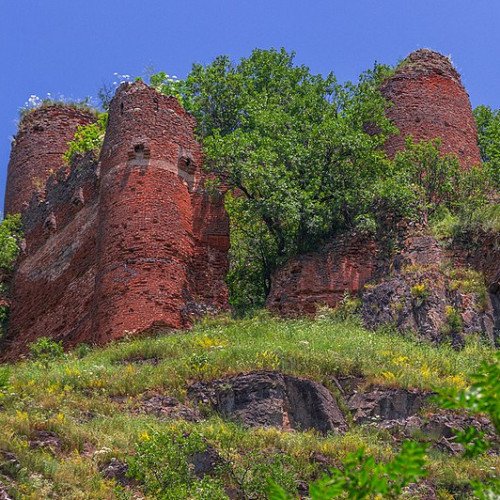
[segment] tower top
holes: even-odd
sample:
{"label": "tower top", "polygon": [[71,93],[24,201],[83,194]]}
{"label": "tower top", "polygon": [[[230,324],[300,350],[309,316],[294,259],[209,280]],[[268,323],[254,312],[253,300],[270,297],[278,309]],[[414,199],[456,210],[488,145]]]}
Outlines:
{"label": "tower top", "polygon": [[450,57],[429,49],[419,49],[409,54],[399,65],[396,70],[395,77],[401,76],[405,77],[414,78],[421,76],[435,74],[450,78],[458,83],[461,83],[460,75],[454,67]]}

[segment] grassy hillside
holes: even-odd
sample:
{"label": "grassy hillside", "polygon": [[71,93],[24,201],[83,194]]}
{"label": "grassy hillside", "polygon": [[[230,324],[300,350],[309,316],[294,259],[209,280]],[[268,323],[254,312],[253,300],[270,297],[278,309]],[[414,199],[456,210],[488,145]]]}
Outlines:
{"label": "grassy hillside", "polygon": [[[192,498],[227,498],[227,494],[247,498],[264,498],[269,476],[291,492],[303,487],[329,466],[335,466],[349,452],[362,447],[378,459],[389,460],[400,446],[387,432],[351,423],[349,431],[342,435],[321,435],[314,432],[280,431],[276,429],[248,429],[205,410],[203,421],[167,420],[141,412],[143,394],[165,394],[186,403],[186,389],[190,383],[253,370],[275,370],[308,377],[323,383],[338,397],[340,392],[334,380],[346,375],[362,376],[364,388],[371,385],[431,389],[442,387],[465,387],[482,360],[492,359],[493,351],[479,342],[470,342],[460,353],[447,346],[434,347],[402,337],[388,331],[368,332],[354,319],[339,319],[326,312],[315,320],[279,320],[263,314],[250,319],[234,320],[223,317],[199,323],[192,331],[118,342],[101,349],[92,349],[82,346],[58,359],[47,363],[30,359],[2,369],[6,383],[0,397],[0,481],[13,498],[158,498],[149,486],[152,480],[143,474],[141,480],[124,479],[121,484],[102,472],[111,459],[129,464],[133,475],[136,453],[150,453],[157,469],[169,474],[167,480],[177,484],[190,483]],[[470,459],[450,455],[431,447],[428,452],[428,482],[436,486],[441,498],[467,497],[467,485],[470,480],[487,478],[500,469],[499,457],[486,454]],[[214,448],[225,463],[207,479],[196,481],[182,459],[195,438]],[[158,435],[166,439],[162,453],[147,444],[157,442]]]}

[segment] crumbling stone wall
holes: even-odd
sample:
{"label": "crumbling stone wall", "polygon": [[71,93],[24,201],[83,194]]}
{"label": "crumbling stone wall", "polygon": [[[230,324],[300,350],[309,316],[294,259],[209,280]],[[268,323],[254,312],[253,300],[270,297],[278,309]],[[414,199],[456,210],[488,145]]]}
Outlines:
{"label": "crumbling stone wall", "polygon": [[99,183],[97,161],[90,156],[75,163],[69,172],[64,169],[49,178],[43,202],[34,195],[23,215],[23,225],[25,240],[22,252],[14,272],[10,290],[11,306],[7,333],[1,353],[12,357],[24,351],[26,344],[41,336],[50,336],[64,341],[67,346],[82,342],[88,342],[91,336],[91,329],[96,269],[96,228],[98,205],[98,187]]}
{"label": "crumbling stone wall", "polygon": [[[63,167],[48,176],[44,191],[36,194],[31,186],[29,202],[24,202],[23,219],[26,240],[11,283],[11,314],[2,352],[4,358],[17,356],[26,349],[26,344],[44,335],[63,341],[67,347],[81,342],[103,343],[132,332],[139,332],[159,327],[186,328],[192,323],[193,317],[205,312],[215,312],[228,308],[228,295],[224,280],[228,268],[229,224],[221,195],[211,195],[204,188],[205,175],[201,172],[202,154],[194,135],[195,120],[183,110],[175,98],[163,96],[141,82],[121,86],[111,104],[108,129],[100,158],[82,157],[70,167]],[[25,166],[22,172],[43,171],[39,164],[45,157],[27,155],[22,149],[25,142],[16,143],[15,158],[27,158],[32,164]],[[19,172],[17,184],[9,184],[12,206],[20,206],[14,192],[21,180],[29,187],[29,179],[23,179]],[[52,156],[60,158],[65,149],[54,151]],[[51,144],[38,143],[44,152]],[[17,163],[11,163],[9,169],[17,170]],[[20,193],[23,200],[29,200],[25,192]],[[50,143],[52,135],[45,136]]]}
{"label": "crumbling stone wall", "polygon": [[227,290],[223,280],[227,270],[228,220],[220,200],[213,205],[203,188],[202,159],[201,148],[194,136],[195,120],[184,111],[175,98],[162,96],[143,83],[121,86],[111,104],[109,125],[101,157],[102,173],[97,251],[98,257],[95,326],[100,342],[121,335],[126,331],[139,331],[156,327],[182,328],[190,325],[190,311],[210,309],[216,310],[227,308]]}
{"label": "crumbling stone wall", "polygon": [[[429,50],[418,50],[408,56],[392,76],[382,86],[382,92],[393,104],[389,111],[389,116],[399,128],[401,134],[388,139],[386,146],[389,157],[404,148],[405,137],[412,135],[415,140],[428,140],[438,137],[442,138],[442,152],[456,154],[464,168],[480,162],[476,127],[469,99],[458,74],[448,58]],[[378,283],[377,294],[365,292],[365,312],[373,306],[387,312],[397,301],[395,297],[402,289],[409,295],[410,285],[390,279],[394,263],[392,257],[384,252],[382,242],[344,235],[315,252],[293,258],[275,273],[267,305],[271,310],[287,315],[313,314],[319,304],[337,306],[346,292],[352,294],[361,293],[365,284]],[[421,329],[424,336],[435,339],[440,336],[440,327],[444,321],[445,306],[451,303],[445,287],[446,277],[436,269],[433,290],[438,307],[426,309],[397,311],[404,327]],[[483,331],[487,337],[492,338],[492,304],[500,310],[500,302],[493,294],[483,310],[469,312],[476,306],[474,297],[454,297],[454,304],[463,317],[465,327],[472,331]],[[454,261],[458,265],[471,265],[484,273],[494,289],[499,269],[497,254],[492,244],[481,247],[488,256],[466,255],[457,260],[456,252],[446,258],[448,262]],[[431,245],[414,252],[421,259],[429,258],[433,264],[443,261],[434,254]],[[372,313],[368,322],[371,327],[383,323],[382,313],[375,317]],[[404,252],[408,243],[403,234],[399,236]],[[426,314],[422,321],[417,317],[423,310]],[[472,308],[464,306],[466,299],[473,304]],[[418,319],[411,325],[409,318],[413,321],[414,315]]]}
{"label": "crumbling stone wall", "polygon": [[9,164],[5,200],[4,213],[19,213],[25,210],[34,192],[38,190],[43,192],[49,176],[63,167],[62,156],[66,150],[68,142],[72,140],[78,126],[92,123],[97,118],[91,112],[65,105],[47,105],[28,113],[20,122],[19,129],[14,139]]}
{"label": "crumbling stone wall", "polygon": [[373,239],[360,235],[347,235],[329,243],[318,251],[305,254],[292,259],[274,274],[272,282],[271,290],[267,300],[267,307],[271,310],[286,316],[297,316],[303,314],[314,314],[318,306],[322,305],[332,307],[337,306],[346,292],[350,294],[355,294],[361,291],[365,283],[375,275],[381,264],[377,245]]}
{"label": "crumbling stone wall", "polygon": [[391,156],[404,147],[405,138],[410,135],[417,141],[442,138],[442,152],[456,154],[464,168],[481,162],[477,139],[477,130],[468,95],[461,82],[460,76],[448,58],[436,52],[426,49],[421,49],[410,54],[400,65],[393,76],[384,83],[381,89],[384,96],[394,104],[387,113],[400,130],[400,134],[392,137],[386,143],[387,152]]}

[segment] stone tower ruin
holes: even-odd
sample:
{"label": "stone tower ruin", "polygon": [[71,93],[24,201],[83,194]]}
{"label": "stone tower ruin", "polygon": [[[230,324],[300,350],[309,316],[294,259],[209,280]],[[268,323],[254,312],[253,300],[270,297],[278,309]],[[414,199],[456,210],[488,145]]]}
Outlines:
{"label": "stone tower ruin", "polygon": [[400,130],[400,134],[390,138],[386,145],[387,152],[391,157],[399,150],[404,148],[405,138],[411,135],[416,142],[438,138],[442,139],[441,152],[455,154],[464,168],[481,162],[477,139],[477,130],[468,94],[462,84],[460,76],[448,58],[434,51],[422,49],[410,54],[399,66],[392,77],[385,82],[381,89],[384,96],[394,104],[387,113]]}
{"label": "stone tower ruin", "polygon": [[[32,112],[23,120],[10,163],[7,202],[8,211],[21,210],[26,243],[12,278],[10,319],[3,349],[7,357],[23,352],[28,343],[41,336],[49,336],[69,346],[82,342],[101,343],[127,335],[162,328],[188,327],[196,316],[208,312],[217,312],[228,308],[228,294],[224,280],[228,267],[229,225],[221,194],[205,191],[201,148],[194,136],[195,121],[179,104],[175,98],[162,95],[142,82],[121,85],[110,106],[108,126],[100,158],[95,158],[90,154],[80,158],[69,167],[63,167],[54,172],[46,168],[45,151],[52,160],[51,165],[62,164],[61,158],[78,125],[91,122],[92,116],[64,106],[48,106]],[[25,202],[34,191],[29,185],[31,172],[40,171],[47,175],[43,196],[32,196],[29,204]],[[25,137],[27,128],[36,127],[42,119],[47,133],[37,132],[35,146]],[[59,128],[58,142],[53,142]]]}
{"label": "stone tower ruin", "polygon": [[17,133],[13,142],[9,165],[5,198],[4,213],[18,213],[25,210],[35,190],[43,190],[49,176],[60,169],[63,165],[63,155],[67,148],[68,142],[72,140],[78,126],[86,125],[96,120],[94,114],[74,107],[54,105],[55,106],[44,106],[31,112],[22,119]]}

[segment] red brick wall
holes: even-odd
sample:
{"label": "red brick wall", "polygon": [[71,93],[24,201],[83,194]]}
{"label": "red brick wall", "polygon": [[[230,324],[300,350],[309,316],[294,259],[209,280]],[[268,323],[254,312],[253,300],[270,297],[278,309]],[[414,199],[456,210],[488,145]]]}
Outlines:
{"label": "red brick wall", "polygon": [[[122,336],[128,332],[136,332],[158,327],[180,328],[189,326],[191,313],[209,308],[214,310],[227,308],[227,292],[223,279],[227,266],[227,247],[221,253],[211,249],[212,244],[203,242],[198,229],[211,219],[200,219],[204,212],[194,208],[202,194],[201,149],[194,136],[194,119],[184,111],[175,98],[162,96],[142,83],[121,86],[111,104],[109,125],[101,158],[102,166],[101,201],[99,215],[98,246],[98,272],[96,284],[96,310],[94,328],[101,342]],[[208,203],[205,212],[209,214],[215,211],[221,219],[218,229],[222,238],[228,239],[227,219],[224,212]],[[194,288],[212,290],[206,304]]]}
{"label": "red brick wall", "polygon": [[345,235],[346,236],[326,245],[319,251],[306,254],[291,259],[287,264],[277,271],[273,277],[271,290],[267,302],[267,306],[270,310],[286,316],[295,316],[303,314],[314,314],[318,305],[337,306],[345,293],[356,293],[361,290],[365,283],[372,278],[377,270],[377,249],[374,241],[360,236]]}
{"label": "red brick wall", "polygon": [[67,149],[67,143],[71,141],[78,126],[87,124],[95,121],[95,116],[91,113],[69,106],[59,105],[44,106],[29,113],[22,119],[13,144],[8,171],[4,213],[18,213],[25,209],[37,187],[44,187],[47,180],[51,173],[58,171],[63,165],[62,156]]}
{"label": "red brick wall", "polygon": [[[2,351],[2,358],[12,358],[26,350],[26,344],[41,336],[48,336],[61,340],[68,346],[83,342],[106,342],[132,332],[138,332],[157,327],[181,328],[190,326],[195,316],[228,308],[227,288],[224,281],[228,266],[229,227],[221,196],[211,196],[204,190],[201,148],[194,136],[195,120],[181,108],[176,99],[163,96],[141,83],[121,86],[111,105],[108,129],[99,162],[90,156],[83,158],[71,170],[64,167],[48,177],[43,201],[32,195],[23,213],[25,247],[14,272],[11,294],[11,315]],[[27,137],[14,146],[16,158],[26,157],[25,146],[31,150],[32,146]],[[45,151],[49,147],[37,136],[38,145]],[[52,144],[52,134],[45,137]],[[20,202],[12,195],[14,205]]]}
{"label": "red brick wall", "polygon": [[13,275],[10,294],[11,307],[8,328],[2,351],[3,356],[12,357],[24,351],[28,343],[41,336],[48,336],[62,340],[67,345],[90,341],[96,265],[96,229],[98,201],[97,163],[90,158],[83,158],[66,177],[64,169],[48,180],[45,200],[37,204],[34,198],[23,214],[23,225],[25,236],[25,245]]}
{"label": "red brick wall", "polygon": [[416,141],[433,139],[438,137],[442,139],[442,153],[455,153],[464,167],[479,163],[480,155],[477,143],[477,131],[468,95],[461,82],[460,77],[448,58],[429,50],[423,49],[410,54],[392,76],[382,85],[382,93],[394,104],[389,111],[389,116],[399,128],[400,134],[389,139],[386,146],[389,155],[393,156],[396,151],[403,149],[405,137],[411,134]]}

